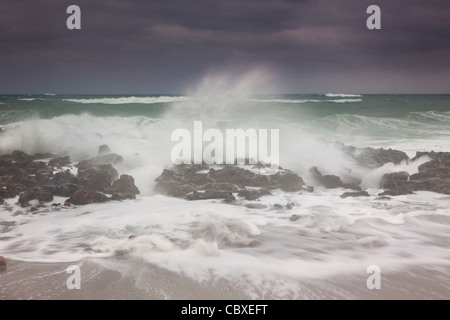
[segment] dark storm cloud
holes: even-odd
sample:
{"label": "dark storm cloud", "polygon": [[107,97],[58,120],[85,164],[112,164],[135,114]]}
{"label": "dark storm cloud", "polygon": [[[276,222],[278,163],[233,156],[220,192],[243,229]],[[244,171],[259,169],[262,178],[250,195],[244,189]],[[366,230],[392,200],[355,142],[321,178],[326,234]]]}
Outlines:
{"label": "dark storm cloud", "polygon": [[[0,92],[157,92],[179,92],[209,69],[235,65],[243,69],[256,65],[267,65],[278,73],[279,88],[286,92],[358,91],[363,92],[447,92],[450,78],[450,25],[448,15],[450,6],[448,0],[417,0],[379,1],[349,0],[345,1],[321,0],[290,1],[272,0],[166,0],[162,1],[124,0],[96,1],[2,0],[0,7]],[[382,30],[371,31],[366,28],[366,8],[375,2],[382,9]],[[66,8],[73,3],[79,5],[82,12],[82,30],[70,31],[66,29]]]}

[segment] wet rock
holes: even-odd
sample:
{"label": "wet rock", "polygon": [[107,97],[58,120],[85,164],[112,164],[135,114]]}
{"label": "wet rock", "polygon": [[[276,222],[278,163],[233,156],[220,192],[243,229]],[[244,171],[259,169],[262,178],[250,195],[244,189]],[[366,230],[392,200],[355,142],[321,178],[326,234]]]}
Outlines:
{"label": "wet rock", "polygon": [[310,172],[311,176],[320,184],[326,188],[328,189],[341,188],[351,189],[360,191],[361,189],[359,186],[353,183],[344,183],[342,182],[340,177],[339,176],[331,175],[324,175],[319,171],[317,167],[311,167]]}
{"label": "wet rock", "polygon": [[93,198],[92,193],[88,190],[84,188],[79,188],[81,189],[78,189],[74,192],[73,193],[70,198],[70,203],[74,204],[75,205],[83,205],[88,204],[93,202]]}
{"label": "wet rock", "polygon": [[193,194],[188,194],[185,199],[192,200],[196,200],[217,199],[223,199],[226,201],[234,201],[235,199],[234,195],[230,192],[229,191],[213,190],[205,190],[204,192],[200,192],[200,191],[195,190],[191,193]]}
{"label": "wet rock", "polygon": [[292,201],[291,203],[287,203],[285,207],[287,208],[285,209],[291,210],[295,205]]}
{"label": "wet rock", "polygon": [[388,196],[380,196],[374,199],[377,200],[381,200],[379,201],[384,200],[391,200],[392,198]]}
{"label": "wet rock", "polygon": [[136,195],[140,193],[134,182],[134,178],[128,175],[124,174],[122,175],[121,175],[119,179],[114,181],[112,185],[112,190],[114,193],[118,193],[122,194],[122,197],[131,198],[135,198]]}
{"label": "wet rock", "polygon": [[355,159],[362,165],[370,168],[374,168],[382,166],[385,164],[390,163],[398,164],[403,161],[407,161],[410,159],[405,152],[397,150],[378,148],[380,149],[368,148],[364,148]]}
{"label": "wet rock", "polygon": [[7,263],[6,259],[2,256],[0,256],[0,272],[8,270],[7,269]]}
{"label": "wet rock", "polygon": [[70,201],[69,199],[66,199],[64,203],[65,208],[66,207],[70,207],[71,206]]}
{"label": "wet rock", "polygon": [[56,167],[61,168],[61,167],[70,165],[71,161],[69,156],[64,156],[66,157],[59,157],[51,159],[48,163],[48,166],[52,167]]}
{"label": "wet rock", "polygon": [[230,201],[234,200],[232,193],[238,193],[238,197],[243,197],[247,200],[255,200],[262,196],[271,194],[271,190],[278,189],[289,192],[299,191],[307,188],[302,178],[296,174],[287,170],[283,170],[271,175],[261,175],[244,168],[230,165],[224,165],[219,168],[211,168],[206,165],[184,165],[175,166],[170,170],[164,169],[159,177],[156,178],[156,191],[162,193],[177,197],[185,197],[191,200],[198,200],[217,196],[218,199],[225,198]]}
{"label": "wet rock", "polygon": [[238,191],[238,196],[243,197],[247,200],[252,201],[257,199],[261,197],[261,196],[270,195],[272,194],[268,188],[263,188],[259,190],[255,190],[243,189]]}
{"label": "wet rock", "polygon": [[79,187],[79,185],[78,184],[70,183],[66,183],[59,185],[55,186],[55,188],[54,195],[59,196],[66,197],[70,197],[74,191],[76,191]]}
{"label": "wet rock", "polygon": [[249,203],[245,204],[245,207],[252,209],[263,209],[267,207],[266,205],[259,203]]}
{"label": "wet rock", "polygon": [[340,197],[342,198],[355,197],[367,197],[371,195],[366,191],[360,191],[358,192],[347,192],[343,193]]}
{"label": "wet rock", "polygon": [[283,172],[277,172],[275,175],[269,176],[270,182],[270,187],[273,189],[279,189],[283,191],[289,192],[293,192],[302,190],[305,183],[301,177],[294,173],[289,171]]}
{"label": "wet rock", "polygon": [[78,167],[78,177],[80,184],[92,190],[96,190],[102,192],[110,189],[113,181],[117,178],[118,174],[117,170],[110,164],[99,164],[99,165],[84,167]]}
{"label": "wet rock", "polygon": [[100,145],[98,151],[98,155],[103,155],[112,153],[111,152],[111,150],[108,145]]}
{"label": "wet rock", "polygon": [[412,185],[408,183],[409,178],[409,174],[406,172],[396,172],[383,175],[380,184],[382,189],[388,189],[378,195],[380,196],[388,195],[392,196],[399,195],[412,194],[413,190]]}
{"label": "wet rock", "polygon": [[295,214],[291,216],[289,220],[293,222],[298,220],[302,217],[299,215],[295,215]]}
{"label": "wet rock", "polygon": [[11,157],[12,161],[21,166],[24,166],[30,163],[34,160],[34,157],[25,153],[24,152],[19,150],[16,150],[12,152]]}

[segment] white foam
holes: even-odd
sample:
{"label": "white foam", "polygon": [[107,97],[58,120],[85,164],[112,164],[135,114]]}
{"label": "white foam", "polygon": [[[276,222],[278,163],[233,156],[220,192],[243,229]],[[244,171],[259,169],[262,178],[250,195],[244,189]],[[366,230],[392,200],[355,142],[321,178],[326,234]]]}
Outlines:
{"label": "white foam", "polygon": [[159,97],[129,97],[107,98],[103,98],[81,99],[62,99],[65,101],[86,104],[149,104],[164,103],[177,102],[188,101],[192,99],[185,96],[161,96]]}
{"label": "white foam", "polygon": [[362,95],[358,94],[339,94],[327,93],[329,94],[325,94],[325,96],[330,97],[362,97]]}

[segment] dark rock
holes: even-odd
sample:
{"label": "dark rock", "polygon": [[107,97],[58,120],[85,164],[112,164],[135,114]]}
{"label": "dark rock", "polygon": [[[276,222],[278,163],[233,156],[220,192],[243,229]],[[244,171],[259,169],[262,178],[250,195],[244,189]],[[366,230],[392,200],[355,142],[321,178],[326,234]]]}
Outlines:
{"label": "dark rock", "polygon": [[290,192],[302,190],[307,188],[302,178],[296,174],[287,170],[280,171],[272,175],[261,175],[240,167],[229,165],[223,165],[220,169],[210,168],[206,165],[184,165],[174,166],[172,170],[164,169],[160,176],[156,178],[156,191],[177,197],[185,197],[191,200],[198,200],[217,196],[218,199],[225,198],[229,201],[235,200],[232,193],[238,193],[239,197],[244,197],[248,200],[255,200],[262,196],[271,194],[270,190],[277,189]]}
{"label": "dark rock", "polygon": [[294,221],[293,222],[298,220],[302,217],[298,215],[293,214],[295,215],[293,215],[290,217],[290,221]]}
{"label": "dark rock", "polygon": [[66,197],[70,197],[74,191],[76,191],[79,187],[79,185],[71,183],[65,183],[55,187],[54,195],[59,196]]}
{"label": "dark rock", "polygon": [[366,191],[361,191],[357,192],[347,192],[343,193],[340,197],[342,198],[353,197],[366,197],[370,196],[368,192]]}
{"label": "dark rock", "polygon": [[44,191],[39,195],[38,200],[41,202],[48,202],[53,201],[53,197],[52,193],[51,193],[47,191]]}
{"label": "dark rock", "polygon": [[66,199],[64,203],[64,206],[69,207],[71,206],[70,201],[70,199]]}
{"label": "dark rock", "polygon": [[59,157],[51,159],[48,163],[48,166],[52,167],[56,167],[60,168],[64,166],[68,166],[71,163],[69,155],[64,157]]}
{"label": "dark rock", "polygon": [[111,152],[111,150],[108,145],[100,145],[98,151],[98,155],[103,155],[112,153]]}
{"label": "dark rock", "polygon": [[328,189],[341,188],[351,189],[358,190],[360,191],[361,189],[359,186],[353,183],[344,183],[342,182],[340,177],[339,176],[331,175],[322,175],[320,171],[315,167],[310,168],[310,173],[315,180],[320,184],[326,188]]}
{"label": "dark rock", "polygon": [[11,157],[14,162],[19,165],[24,166],[30,163],[34,160],[34,157],[25,153],[24,152],[19,150],[16,150],[12,152]]}
{"label": "dark rock", "polygon": [[283,209],[283,206],[279,204],[274,204],[273,207],[273,209]]}
{"label": "dark rock", "polygon": [[185,199],[192,200],[196,200],[217,199],[225,199],[225,201],[234,201],[235,199],[234,195],[230,192],[229,191],[211,190],[205,190],[204,192],[200,192],[196,190],[195,190],[191,193],[193,194],[188,194]]}
{"label": "dark rock", "polygon": [[263,209],[267,207],[266,205],[259,203],[248,203],[244,205],[246,206],[244,207],[246,207],[250,209]]}
{"label": "dark rock", "polygon": [[111,188],[113,180],[117,178],[118,174],[116,169],[110,164],[102,164],[89,167],[78,168],[78,178],[81,184],[92,190],[96,190],[102,192]]}
{"label": "dark rock", "polygon": [[39,210],[37,208],[33,206],[33,207],[30,208],[31,213],[32,212],[35,212]]}
{"label": "dark rock", "polygon": [[395,195],[399,195],[412,194],[413,190],[412,186],[408,182],[409,178],[409,174],[406,172],[394,172],[396,173],[391,173],[383,175],[380,184],[382,189],[388,189],[384,192],[379,194],[379,196],[388,195],[394,196]]}
{"label": "dark rock", "polygon": [[110,200],[119,201],[123,200],[123,198],[120,194],[116,193],[113,193],[109,199]]}
{"label": "dark rock", "polygon": [[287,171],[285,172],[277,172],[275,175],[269,176],[272,188],[278,188],[284,191],[289,192],[293,192],[297,191],[302,190],[302,188],[305,184],[302,178],[296,174],[292,172]]}
{"label": "dark rock", "polygon": [[36,153],[34,156],[35,159],[41,159],[56,158],[57,156],[56,154],[50,153]]}
{"label": "dark rock", "polygon": [[61,206],[61,203],[52,203],[52,205],[50,206],[56,207]]}
{"label": "dark rock", "polygon": [[361,152],[355,159],[362,165],[371,168],[379,167],[385,164],[390,163],[398,164],[404,161],[410,160],[406,153],[398,150],[388,149],[387,150],[382,148],[377,149],[371,148],[364,148]]}
{"label": "dark rock", "polygon": [[374,199],[376,200],[390,200],[393,198],[386,196],[380,196],[376,198]]}
{"label": "dark rock", "polygon": [[83,205],[88,204],[93,202],[93,197],[92,193],[88,190],[83,188],[79,188],[81,189],[78,189],[74,192],[73,193],[70,198],[70,203],[74,204],[75,205]]}
{"label": "dark rock", "polygon": [[265,188],[260,188],[262,189],[256,190],[243,189],[238,191],[238,196],[243,197],[247,200],[252,201],[257,199],[261,197],[261,196],[270,195],[271,195],[271,193],[269,189]]}
{"label": "dark rock", "polygon": [[136,195],[140,193],[134,182],[134,178],[128,175],[124,174],[122,175],[121,175],[119,179],[114,181],[112,185],[112,189],[114,193],[119,193],[129,198],[135,198]]}
{"label": "dark rock", "polygon": [[0,256],[0,272],[8,270],[7,269],[7,263],[6,259],[2,256]]}
{"label": "dark rock", "polygon": [[291,203],[287,203],[285,207],[287,208],[285,209],[291,210],[294,206],[295,205],[292,201]]}

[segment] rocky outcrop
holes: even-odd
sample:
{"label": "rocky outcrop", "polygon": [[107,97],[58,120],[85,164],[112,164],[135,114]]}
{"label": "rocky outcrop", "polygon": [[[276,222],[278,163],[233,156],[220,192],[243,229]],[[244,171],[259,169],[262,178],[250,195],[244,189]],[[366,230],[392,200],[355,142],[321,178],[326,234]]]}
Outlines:
{"label": "rocky outcrop", "polygon": [[[13,153],[0,156],[0,204],[4,199],[18,197],[18,204],[23,207],[30,207],[30,201],[35,200],[41,203],[52,202],[54,196],[68,197],[64,204],[84,204],[102,202],[109,200],[118,200],[135,198],[139,191],[134,182],[133,176],[125,175],[118,176],[117,170],[109,163],[102,163],[111,160],[116,161],[123,158],[114,154],[104,154],[92,159],[81,161],[77,164],[77,175],[73,174],[74,168],[68,156],[60,157],[50,154],[37,154],[33,156],[20,151],[14,151]],[[113,194],[110,198],[105,194]],[[101,150],[106,152],[106,147]]]}
{"label": "rocky outcrop", "polygon": [[251,170],[259,170],[259,166],[249,167],[248,169],[236,166],[228,165],[223,165],[218,168],[211,168],[207,165],[202,164],[186,165],[183,164],[175,166],[170,170],[164,169],[160,176],[156,180],[156,190],[171,196],[183,198],[190,200],[215,199],[224,199],[227,201],[231,201],[235,200],[234,192],[240,197],[250,200],[255,200],[262,196],[271,194],[271,190],[278,189],[288,192],[296,192],[310,189],[305,184],[302,178],[291,171],[282,169],[272,174],[258,174]]}
{"label": "rocky outcrop", "polygon": [[7,263],[6,259],[2,256],[0,256],[0,272],[8,270],[7,269]]}
{"label": "rocky outcrop", "polygon": [[450,194],[450,152],[439,152],[441,153],[431,152],[427,153],[423,152],[418,152],[412,160],[416,160],[424,156],[428,156],[431,160],[423,164],[418,167],[418,173],[410,175],[406,172],[396,172],[383,175],[380,184],[381,188],[385,189],[384,193],[380,193],[381,197],[385,195],[390,196],[409,194],[413,193],[415,191],[430,191],[445,194]]}
{"label": "rocky outcrop", "polygon": [[371,195],[366,191],[359,191],[357,192],[347,192],[343,193],[340,197],[342,198],[355,197],[367,197]]}
{"label": "rocky outcrop", "polygon": [[313,179],[318,183],[328,189],[341,188],[351,189],[360,191],[361,189],[357,184],[353,183],[343,183],[340,177],[339,176],[331,175],[322,175],[322,173],[316,168],[318,167],[313,167],[310,169],[310,173]]}
{"label": "rocky outcrop", "polygon": [[403,161],[407,161],[410,159],[405,152],[397,150],[378,148],[380,149],[369,148],[365,148],[356,156],[356,160],[362,165],[366,167],[373,168],[379,167],[389,163],[399,164]]}

